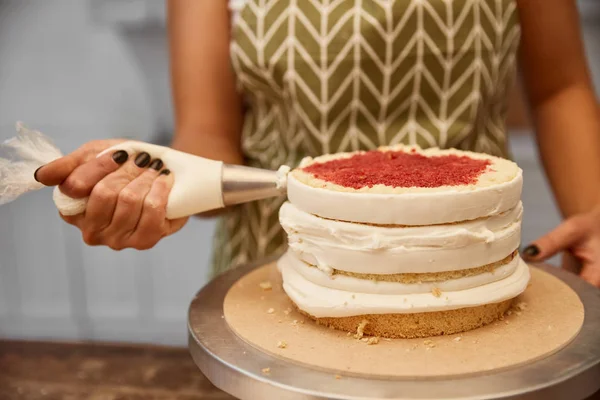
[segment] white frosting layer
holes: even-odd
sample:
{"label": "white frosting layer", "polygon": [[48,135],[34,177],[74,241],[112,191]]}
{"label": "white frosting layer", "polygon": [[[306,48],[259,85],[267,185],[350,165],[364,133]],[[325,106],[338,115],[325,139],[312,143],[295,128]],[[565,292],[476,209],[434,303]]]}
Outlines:
{"label": "white frosting layer", "polygon": [[344,275],[331,275],[308,265],[296,257],[295,253],[287,252],[277,263],[285,264],[301,275],[307,280],[319,286],[356,293],[388,294],[386,295],[429,293],[435,288],[439,289],[444,292],[450,292],[468,289],[491,283],[510,276],[516,269],[519,263],[519,259],[515,258],[508,263],[500,266],[491,272],[486,272],[472,276],[464,277],[436,282],[408,283],[368,280]]}
{"label": "white frosting layer", "polygon": [[337,221],[325,219],[306,213],[291,203],[285,203],[280,210],[280,222],[287,233],[290,248],[301,259],[326,271],[331,268],[356,273],[387,274],[402,273],[426,273],[457,270],[478,267],[501,260],[518,248],[520,241],[522,206],[520,201],[515,208],[495,216],[454,224],[428,226],[394,227],[375,226]]}
{"label": "white frosting layer", "polygon": [[431,225],[470,220],[495,215],[515,207],[520,201],[522,186],[522,170],[510,181],[496,185],[480,187],[474,186],[466,186],[456,190],[411,192],[396,194],[333,191],[310,186],[299,181],[292,173],[288,175],[288,199],[303,211],[323,217],[336,220],[380,224],[413,225]]}
{"label": "white frosting layer", "polygon": [[526,289],[530,277],[529,268],[520,258],[516,257],[518,263],[515,272],[503,279],[487,284],[464,290],[443,292],[439,298],[430,293],[402,294],[379,294],[354,292],[330,288],[315,284],[296,271],[289,263],[281,262],[279,266],[283,276],[283,288],[294,303],[302,310],[317,318],[326,317],[345,317],[369,314],[382,314],[415,313],[439,311],[479,306],[484,304],[495,303],[516,297]]}

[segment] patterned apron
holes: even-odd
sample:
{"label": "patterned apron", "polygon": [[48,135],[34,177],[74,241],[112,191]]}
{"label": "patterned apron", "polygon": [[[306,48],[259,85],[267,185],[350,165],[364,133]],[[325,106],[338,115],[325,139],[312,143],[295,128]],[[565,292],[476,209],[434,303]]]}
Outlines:
{"label": "patterned apron", "polygon": [[[283,164],[294,166],[304,157],[329,153],[351,151],[401,143],[464,149],[507,157],[507,148],[505,126],[508,92],[513,82],[520,34],[515,0],[247,0],[233,20],[231,54],[239,85],[247,105],[242,134],[242,147],[248,165],[274,170]],[[278,209],[285,199],[269,199],[236,207],[220,219],[215,239],[213,272],[217,273],[240,264],[264,257],[284,249],[284,236],[278,221]]]}

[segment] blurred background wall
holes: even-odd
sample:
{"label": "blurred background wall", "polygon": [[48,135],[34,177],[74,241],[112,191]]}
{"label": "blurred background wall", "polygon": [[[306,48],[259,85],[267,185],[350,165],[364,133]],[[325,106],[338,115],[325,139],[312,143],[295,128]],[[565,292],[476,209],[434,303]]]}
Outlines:
{"label": "blurred background wall", "polygon": [[[50,135],[66,153],[87,141],[100,138],[125,137],[167,144],[172,124],[163,0],[0,0],[0,140],[14,136],[14,122],[19,120]],[[120,252],[84,246],[78,231],[62,222],[53,206],[49,189],[25,196],[15,203],[0,207],[0,337],[23,338],[86,339],[105,341],[125,341],[185,345],[187,306],[194,293],[207,282],[213,221],[193,220],[178,234],[161,242],[156,248],[145,252],[127,250]],[[511,146],[515,158],[525,172],[523,242],[529,242],[558,223],[559,218],[539,164],[520,88],[516,87],[511,100]],[[582,0],[583,32],[596,87],[600,87],[600,1]]]}

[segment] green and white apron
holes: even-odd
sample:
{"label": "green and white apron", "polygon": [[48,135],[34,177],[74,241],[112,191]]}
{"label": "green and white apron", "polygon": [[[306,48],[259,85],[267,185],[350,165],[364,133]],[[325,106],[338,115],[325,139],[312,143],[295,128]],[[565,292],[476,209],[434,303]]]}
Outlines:
{"label": "green and white apron", "polygon": [[[520,34],[515,0],[250,0],[231,2],[239,10],[233,12],[231,54],[234,69],[247,106],[243,127],[242,146],[248,165],[274,170],[283,164],[294,166],[305,156],[365,149],[400,143],[446,148],[453,147],[507,157],[506,126],[507,96],[515,75],[516,55]],[[214,273],[284,250],[284,236],[278,221],[278,210],[284,199],[269,199],[236,207],[221,218],[215,238]]]}

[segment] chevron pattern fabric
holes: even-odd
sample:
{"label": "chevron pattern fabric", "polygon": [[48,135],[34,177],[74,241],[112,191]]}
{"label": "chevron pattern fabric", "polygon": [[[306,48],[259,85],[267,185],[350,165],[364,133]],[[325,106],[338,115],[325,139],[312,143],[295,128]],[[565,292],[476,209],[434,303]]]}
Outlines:
{"label": "chevron pattern fabric", "polygon": [[[372,148],[398,143],[417,144],[423,147],[453,147],[503,156],[507,155],[505,124],[508,92],[514,80],[520,31],[515,0],[247,0],[233,19],[231,54],[239,85],[248,106],[243,129],[242,146],[249,165],[273,170],[284,164],[294,166],[305,156]],[[284,239],[276,214],[284,199],[271,199],[237,207],[220,220],[215,240],[215,272],[283,250]]]}

